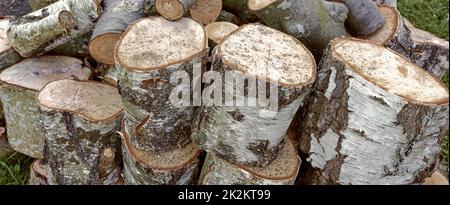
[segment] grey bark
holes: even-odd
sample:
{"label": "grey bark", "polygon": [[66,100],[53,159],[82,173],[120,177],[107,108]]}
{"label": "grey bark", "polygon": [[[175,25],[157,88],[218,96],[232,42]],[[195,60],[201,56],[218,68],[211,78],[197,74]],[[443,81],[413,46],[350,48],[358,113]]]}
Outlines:
{"label": "grey bark", "polygon": [[245,23],[243,21],[241,18],[236,15],[230,12],[223,10],[222,9],[221,13],[216,21],[218,22],[223,21],[232,23],[237,25],[241,25]]}
{"label": "grey bark", "polygon": [[346,25],[349,32],[354,35],[359,36],[369,35],[369,34],[373,33],[382,27],[384,23],[384,19],[382,15],[378,10],[376,3],[371,0],[340,0],[349,8],[349,16],[346,22]]}
{"label": "grey bark", "polygon": [[22,58],[19,53],[17,53],[7,41],[8,41],[6,33],[9,27],[9,22],[11,21],[12,17],[4,16],[6,17],[0,16],[0,45],[4,45],[4,47],[0,48],[0,71],[16,63],[22,59]]}

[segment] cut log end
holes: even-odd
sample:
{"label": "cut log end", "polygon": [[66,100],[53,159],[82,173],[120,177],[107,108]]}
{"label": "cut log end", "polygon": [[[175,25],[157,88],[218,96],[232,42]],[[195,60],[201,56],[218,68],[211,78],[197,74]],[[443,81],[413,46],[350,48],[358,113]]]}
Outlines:
{"label": "cut log end", "polygon": [[220,15],[222,8],[222,0],[197,0],[192,6],[190,9],[190,14],[192,18],[196,20],[205,25],[209,24],[215,21]]}
{"label": "cut log end", "polygon": [[114,51],[116,44],[120,38],[121,34],[112,33],[108,33],[96,37],[89,42],[89,51],[92,57],[99,62],[110,65],[114,65]]}
{"label": "cut log end", "polygon": [[42,106],[53,109],[77,113],[88,119],[90,121],[105,121],[116,118],[122,111],[122,103],[121,98],[116,88],[110,85],[106,84],[88,81],[60,80],[59,81],[55,81],[48,84],[38,93],[38,103]]}
{"label": "cut log end", "polygon": [[168,20],[172,20],[171,21],[179,19],[183,17],[184,15],[185,9],[183,4],[178,0],[156,0],[155,5],[157,11],[160,15]]}
{"label": "cut log end", "polygon": [[209,24],[205,27],[208,35],[208,38],[217,44],[226,36],[234,31],[239,28],[238,26],[232,23],[226,22],[216,22]]}
{"label": "cut log end", "polygon": [[353,39],[344,39],[340,38],[335,40],[332,44],[333,52],[341,59],[350,65],[353,70],[371,82],[393,94],[400,96],[410,101],[426,104],[444,104],[448,103],[448,90],[444,84],[438,79],[432,76],[405,58],[381,46],[369,41]]}
{"label": "cut log end", "polygon": [[74,28],[77,24],[75,19],[71,12],[67,11],[68,10],[63,10],[58,13],[58,17],[59,21],[63,28],[70,30]]}
{"label": "cut log end", "polygon": [[399,18],[401,18],[399,15],[398,11],[394,8],[386,6],[379,6],[379,10],[382,15],[383,15],[384,19],[384,25],[377,31],[367,36],[361,37],[361,38],[369,40],[376,42],[381,45],[384,45],[392,39],[395,35],[398,30],[399,24]]}
{"label": "cut log end", "polygon": [[448,179],[442,174],[438,171],[437,171],[430,177],[425,179],[425,181],[421,184],[424,185],[449,185]]}
{"label": "cut log end", "polygon": [[[316,64],[313,56],[301,42],[291,36],[260,24],[247,24],[226,37],[222,41],[219,45],[219,54],[224,59],[224,63],[236,70],[240,70],[249,75],[258,76],[265,76],[270,79],[277,80],[281,84],[289,86],[301,86],[312,83],[316,76]],[[246,56],[244,59],[242,56]]]}
{"label": "cut log end", "polygon": [[129,70],[139,70],[148,71],[157,69],[186,61],[204,52],[207,47],[207,36],[203,25],[194,20],[184,17],[176,21],[169,21],[161,17],[150,17],[139,20],[130,26],[119,41],[115,53],[115,57],[116,61],[120,66]]}
{"label": "cut log end", "polygon": [[248,3],[248,8],[253,11],[257,11],[262,9],[277,1],[278,0],[249,0]]}

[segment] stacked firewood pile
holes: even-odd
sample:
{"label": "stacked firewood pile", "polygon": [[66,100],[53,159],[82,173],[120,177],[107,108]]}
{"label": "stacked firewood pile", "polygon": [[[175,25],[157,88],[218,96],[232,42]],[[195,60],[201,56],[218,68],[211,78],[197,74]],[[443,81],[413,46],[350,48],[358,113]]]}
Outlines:
{"label": "stacked firewood pile", "polygon": [[[0,17],[0,94],[9,145],[16,151],[36,158],[31,167],[30,184],[336,184],[420,184],[433,174],[441,159],[441,139],[448,131],[448,88],[439,80],[448,70],[448,42],[414,27],[396,10],[396,0],[170,0],[28,0],[34,11],[21,17]],[[277,98],[276,103],[261,103],[268,95],[253,97],[256,91],[267,90]],[[245,88],[240,91],[232,85],[238,84]],[[229,73],[236,81],[226,81]],[[257,79],[258,85],[252,83],[251,77]]]}

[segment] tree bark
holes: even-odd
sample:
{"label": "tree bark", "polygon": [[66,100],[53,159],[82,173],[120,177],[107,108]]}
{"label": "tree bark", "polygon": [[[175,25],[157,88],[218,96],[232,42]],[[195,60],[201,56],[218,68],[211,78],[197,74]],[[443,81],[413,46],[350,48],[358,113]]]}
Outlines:
{"label": "tree bark", "polygon": [[83,66],[81,61],[75,58],[59,56],[41,56],[41,57],[26,59],[3,71],[0,75],[1,86],[0,87],[0,95],[7,125],[9,143],[17,151],[32,157],[42,159],[44,146],[44,134],[42,130],[41,115],[38,105],[35,100],[36,93],[48,82],[61,79],[72,78],[87,80],[91,75],[91,71],[87,68]]}
{"label": "tree bark", "polygon": [[49,6],[18,18],[11,22],[11,25],[7,32],[8,39],[13,48],[24,57],[29,57],[39,55],[51,50],[58,46],[68,42],[73,39],[89,32],[94,27],[94,21],[98,18],[101,8],[97,0],[61,0]]}
{"label": "tree bark", "polygon": [[115,184],[120,175],[120,140],[117,132],[120,128],[120,121],[123,110],[119,94],[116,88],[106,84],[90,81],[59,80],[49,83],[38,93],[37,98],[42,114],[42,122],[45,132],[45,142],[44,157],[48,166],[47,171],[49,184],[73,185],[78,184]]}
{"label": "tree bark", "polygon": [[349,16],[346,22],[346,26],[349,32],[353,35],[358,36],[362,36],[371,34],[375,32],[381,28],[384,24],[384,20],[383,16],[378,9],[377,4],[371,0],[339,0],[342,2],[348,7],[349,11]]}
{"label": "tree bark", "polygon": [[141,151],[132,146],[127,132],[127,128],[123,127],[122,134],[122,151],[124,167],[123,173],[125,184],[134,185],[184,185],[195,184],[199,171],[199,156],[201,151],[197,145],[191,143],[182,148],[177,149],[167,152],[158,154],[153,152]]}
{"label": "tree bark", "polygon": [[2,158],[11,154],[15,152],[14,151],[10,145],[7,139],[6,133],[6,129],[4,127],[0,127],[0,158]]}
{"label": "tree bark", "polygon": [[30,5],[32,9],[32,11],[35,11],[43,8],[49,5],[58,1],[59,0],[27,0]]}
{"label": "tree bark", "polygon": [[46,167],[44,160],[37,159],[33,161],[30,167],[30,174],[29,185],[48,185],[47,178],[48,180],[48,177]]}
{"label": "tree bark", "polygon": [[327,9],[322,1],[298,0],[266,0],[264,4],[256,0],[249,0],[248,5],[250,10],[266,24],[271,27],[289,34],[302,41],[315,56],[319,58],[331,39],[342,36],[348,36],[348,34],[343,23],[339,19],[335,19],[329,14]]}
{"label": "tree bark", "polygon": [[244,24],[244,22],[241,18],[234,14],[230,12],[223,10],[222,10],[217,20],[215,21],[220,22],[228,22],[232,23],[236,25],[240,25]]}
{"label": "tree bark", "polygon": [[[127,31],[118,43],[115,53],[116,66],[120,74],[118,85],[125,106],[124,125],[128,130],[131,143],[137,149],[156,152],[164,152],[180,148],[189,143],[193,108],[188,100],[188,105],[175,103],[171,103],[171,96],[174,89],[182,88],[182,91],[192,90],[192,85],[184,80],[185,84],[175,85],[178,81],[172,82],[171,78],[179,74],[192,80],[193,70],[198,70],[200,76],[201,69],[206,65],[207,50],[207,36],[203,26],[192,19],[184,18],[177,21],[168,21],[160,17],[150,17],[138,21],[129,27]],[[169,43],[172,47],[166,47]],[[155,31],[156,27],[160,30]]]}
{"label": "tree bark", "polygon": [[293,185],[298,174],[301,162],[296,150],[291,141],[286,137],[286,142],[274,161],[262,168],[258,167],[244,166],[236,164],[233,164],[219,157],[211,152],[207,154],[202,170],[199,181],[199,184],[204,185]]}
{"label": "tree bark", "polygon": [[[225,79],[230,73],[231,79],[226,79],[222,82],[205,82],[209,90],[219,85],[218,91],[214,91],[214,95],[225,93],[225,106],[222,106],[222,99],[216,98],[217,102],[209,103],[207,98],[203,97],[203,104],[196,114],[196,119],[193,128],[193,133],[191,137],[195,143],[202,145],[204,149],[232,162],[252,166],[265,166],[275,159],[276,155],[282,144],[282,140],[297,110],[309,92],[308,91],[316,76],[316,66],[312,54],[297,39],[278,31],[259,24],[248,24],[241,27],[232,34],[223,39],[215,49],[213,53],[212,71],[216,71],[220,78],[225,74]],[[270,102],[264,103],[268,93],[264,92],[256,96],[256,88],[270,90]],[[239,87],[234,85],[233,81],[242,82],[242,92],[238,93]],[[258,45],[262,48],[270,48],[261,50],[253,45]],[[206,93],[205,88],[202,95],[209,97]],[[245,102],[255,101],[254,105]],[[256,79],[258,75],[258,86],[256,86]],[[248,86],[244,87],[246,78]],[[279,76],[278,80],[273,76]]]}
{"label": "tree bark", "polygon": [[299,116],[300,149],[307,157],[308,166],[304,168],[299,179],[302,184],[410,184],[420,183],[433,172],[439,160],[441,139],[448,130],[448,90],[442,82],[424,71],[400,55],[370,41],[338,38],[331,43],[320,65],[317,84],[311,97]]}
{"label": "tree bark", "polygon": [[434,35],[428,32],[419,29],[414,27],[414,26],[404,18],[406,27],[410,30],[411,34],[412,46],[412,55],[413,61],[419,66],[423,68],[438,78],[442,78],[445,74],[449,72],[449,42]]}
{"label": "tree bark", "polygon": [[94,59],[103,64],[114,65],[114,49],[117,42],[129,24],[140,18],[145,17],[144,8],[144,0],[106,0],[104,3],[104,10],[96,24],[89,44],[89,51]]}
{"label": "tree bark", "polygon": [[16,63],[22,59],[22,58],[19,53],[16,52],[10,44],[7,38],[6,31],[8,30],[9,26],[9,22],[11,21],[12,17],[4,17],[0,16],[0,71]]}
{"label": "tree bark", "polygon": [[324,6],[327,10],[330,15],[336,20],[340,21],[341,23],[345,23],[349,15],[349,10],[347,6],[344,3],[331,1],[323,1]]}
{"label": "tree bark", "polygon": [[236,15],[241,18],[244,22],[241,24],[258,22],[259,18],[250,11],[247,5],[248,1],[249,0],[222,0],[223,6],[224,9]]}

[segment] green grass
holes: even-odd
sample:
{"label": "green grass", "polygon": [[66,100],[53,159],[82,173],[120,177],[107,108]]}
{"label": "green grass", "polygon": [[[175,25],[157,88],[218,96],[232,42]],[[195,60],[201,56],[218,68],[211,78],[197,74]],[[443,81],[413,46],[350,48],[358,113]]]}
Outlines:
{"label": "green grass", "polygon": [[27,184],[29,176],[29,171],[32,160],[31,158],[17,152],[7,157],[0,158],[0,185],[20,185]]}

